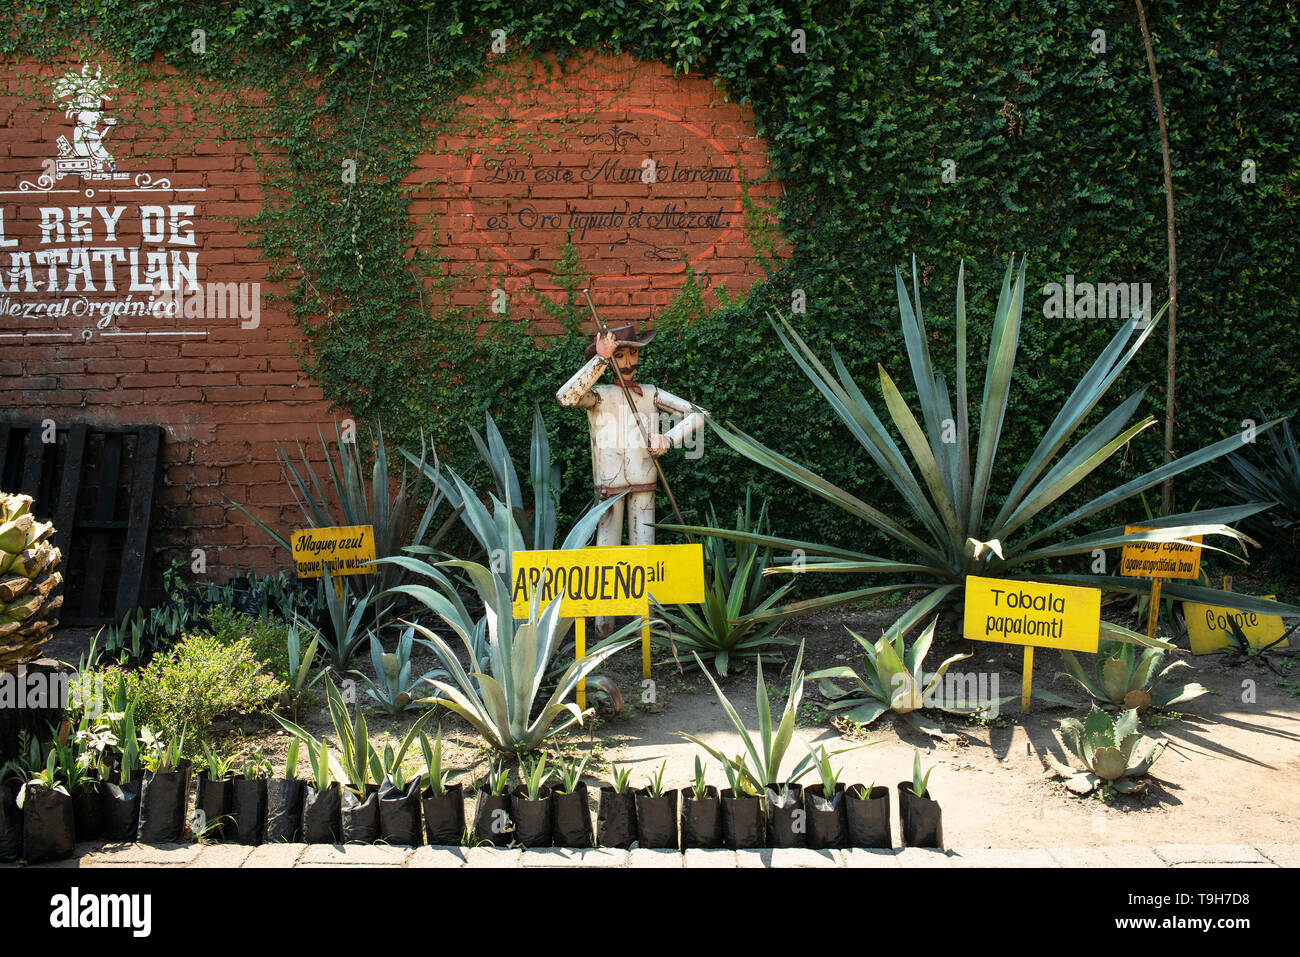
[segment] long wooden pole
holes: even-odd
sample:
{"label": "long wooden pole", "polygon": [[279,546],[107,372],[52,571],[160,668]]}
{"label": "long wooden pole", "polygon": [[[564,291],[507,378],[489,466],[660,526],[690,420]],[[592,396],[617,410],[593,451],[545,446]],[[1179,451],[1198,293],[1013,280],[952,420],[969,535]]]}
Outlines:
{"label": "long wooden pole", "polygon": [[[1142,1],[1136,0],[1137,8],[1149,66],[1161,139],[1166,201],[1169,274],[1168,286],[1169,291],[1165,441],[1165,463],[1173,462],[1173,441],[1175,397],[1177,295],[1177,273],[1175,211],[1169,139],[1152,44]],[[1162,515],[1172,514],[1173,481],[1171,476],[1162,482]]]}
{"label": "long wooden pole", "polygon": [[[635,421],[648,449],[650,445],[649,437],[637,414],[634,402],[617,363],[611,359],[608,363],[614,371],[616,379],[624,394]],[[679,524],[685,526],[686,524],[678,506],[670,486],[657,457],[652,455],[652,460]],[[583,293],[602,335],[609,330],[596,310],[588,290],[584,289]],[[690,533],[684,533],[688,541],[694,543]]]}

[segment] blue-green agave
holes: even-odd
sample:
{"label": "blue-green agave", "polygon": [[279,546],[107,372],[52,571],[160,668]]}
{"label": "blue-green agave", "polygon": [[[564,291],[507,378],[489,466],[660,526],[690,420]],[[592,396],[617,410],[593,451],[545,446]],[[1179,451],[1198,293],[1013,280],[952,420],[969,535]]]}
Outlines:
{"label": "blue-green agave", "polygon": [[1151,743],[1142,757],[1137,759],[1137,750],[1143,738],[1138,728],[1137,709],[1127,710],[1114,719],[1095,705],[1082,723],[1071,717],[1060,722],[1061,737],[1065,745],[1086,767],[1081,771],[1059,762],[1048,752],[1045,757],[1048,764],[1056,774],[1064,777],[1066,786],[1076,793],[1087,794],[1099,786],[1107,785],[1122,793],[1131,793],[1139,789],[1144,782],[1137,780],[1147,773],[1168,744],[1164,739]]}
{"label": "blue-green agave", "polygon": [[[708,421],[725,445],[838,506],[846,513],[846,527],[882,534],[897,547],[898,556],[880,556],[852,548],[723,529],[688,527],[691,532],[781,549],[804,559],[768,572],[907,576],[903,582],[843,591],[770,610],[755,619],[777,620],[891,591],[920,590],[926,593],[898,620],[905,634],[942,604],[961,602],[967,575],[1058,582],[1149,595],[1150,581],[1106,575],[1044,572],[1040,564],[1143,541],[1185,541],[1190,535],[1218,536],[1252,542],[1230,525],[1268,507],[1258,502],[1171,515],[1144,522],[1151,530],[1125,535],[1124,523],[1082,535],[1069,530],[1186,471],[1241,448],[1242,436],[1234,435],[1151,470],[1068,510],[1058,508],[1067,495],[1156,420],[1148,416],[1130,425],[1146,394],[1140,388],[1076,438],[1104,395],[1155,330],[1164,311],[1147,321],[1137,318],[1123,322],[1055,416],[1023,467],[999,472],[1009,477],[1009,488],[994,488],[994,469],[1005,426],[1023,432],[1029,423],[1006,420],[1027,285],[1023,259],[1018,270],[1009,264],[994,314],[983,391],[970,396],[967,367],[967,323],[963,268],[957,276],[955,395],[931,360],[931,335],[924,324],[913,262],[914,303],[898,270],[896,282],[903,336],[921,412],[918,419],[889,373],[879,366],[879,386],[893,430],[885,424],[835,349],[830,350],[832,373],[787,321],[770,318],[779,340],[904,501],[905,512],[891,515],[731,425]],[[1272,614],[1300,615],[1300,607],[1171,581],[1164,586],[1165,596]],[[1102,638],[1168,648],[1172,646],[1103,620]],[[1259,433],[1277,424],[1275,419],[1258,427]]]}

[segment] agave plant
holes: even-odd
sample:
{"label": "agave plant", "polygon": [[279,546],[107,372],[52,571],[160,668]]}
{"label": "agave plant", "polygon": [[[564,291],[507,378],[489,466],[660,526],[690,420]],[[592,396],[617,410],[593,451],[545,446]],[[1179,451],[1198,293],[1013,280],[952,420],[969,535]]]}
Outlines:
{"label": "agave plant", "polygon": [[369,626],[376,601],[376,594],[373,586],[365,595],[354,595],[347,576],[340,576],[337,589],[334,583],[334,579],[327,568],[323,568],[324,590],[332,640],[320,632],[321,646],[328,655],[334,668],[340,672],[347,670],[363,641],[374,636],[374,632]]}
{"label": "agave plant", "polygon": [[1280,637],[1265,644],[1255,645],[1247,636],[1236,619],[1229,617],[1228,622],[1228,646],[1217,652],[1224,655],[1229,666],[1236,666],[1251,661],[1264,665],[1280,677],[1284,677],[1271,659],[1272,649],[1284,643],[1297,626],[1294,626]]}
{"label": "agave plant", "polygon": [[[726,541],[720,538],[709,538],[704,541],[705,599],[698,611],[692,605],[677,605],[674,610],[656,604],[656,614],[668,625],[670,632],[667,638],[654,637],[658,643],[669,643],[675,657],[679,646],[690,652],[712,657],[712,664],[719,675],[726,677],[731,659],[756,657],[763,648],[776,644],[793,645],[793,640],[777,636],[781,621],[759,621],[755,618],[774,607],[794,585],[792,581],[767,594],[771,586],[763,574],[771,563],[771,549],[746,542],[736,542],[733,554],[729,553]],[[747,489],[745,505],[736,512],[736,530],[757,533],[764,529],[767,505],[763,505],[756,520],[751,517],[751,502]],[[716,527],[719,521],[710,506],[711,524]]]}
{"label": "agave plant", "polygon": [[[436,455],[432,463],[426,463],[426,452],[422,449],[413,482],[409,483],[404,466],[396,493],[391,493],[389,469],[382,428],[376,427],[372,443],[373,467],[368,484],[359,443],[345,438],[335,422],[336,442],[333,454],[323,434],[320,438],[333,495],[329,494],[299,442],[300,469],[277,442],[277,457],[308,528],[369,525],[374,529],[376,558],[401,554],[405,545],[425,543],[438,508],[444,500]],[[384,591],[398,585],[406,575],[402,567],[390,565],[376,569],[378,591]],[[291,550],[290,542],[240,504],[228,499],[283,549]],[[433,534],[429,542],[435,546],[453,525],[458,515],[454,512]],[[419,500],[424,493],[425,476],[431,478],[428,503],[412,531]]]}
{"label": "agave plant", "polygon": [[745,754],[733,758],[690,734],[678,732],[680,736],[698,745],[729,769],[747,793],[761,794],[764,788],[773,788],[796,781],[812,768],[815,757],[811,752],[797,763],[787,779],[782,773],[782,763],[792,741],[797,712],[803,694],[805,677],[802,667],[803,647],[801,644],[791,674],[790,685],[783,710],[779,718],[773,714],[763,675],[761,655],[758,659],[758,678],[755,697],[759,725],[757,741],[746,728],[744,723],[711,674],[696,657],[699,666],[714,689],[725,712],[740,736],[745,750]]}
{"label": "agave plant", "polygon": [[[662,526],[805,554],[806,562],[770,571],[908,576],[911,581],[839,592],[770,610],[757,618],[776,620],[890,591],[921,590],[927,593],[900,618],[905,633],[946,601],[954,614],[963,599],[967,575],[1059,582],[1133,594],[1150,594],[1150,581],[1095,574],[1048,573],[1035,568],[1043,563],[1143,541],[1184,541],[1190,536],[1205,535],[1252,541],[1229,525],[1262,511],[1267,505],[1255,503],[1164,516],[1149,523],[1151,530],[1126,535],[1122,525],[1080,534],[1068,530],[1169,479],[1241,447],[1241,436],[1234,435],[1138,476],[1071,509],[1064,508],[1066,496],[1128,442],[1156,422],[1151,416],[1127,425],[1145,397],[1142,389],[1127,398],[1071,444],[1105,393],[1152,334],[1165,310],[1148,322],[1125,321],[1076,386],[1021,469],[999,471],[1014,477],[1006,490],[993,488],[995,462],[1005,424],[1024,432],[1027,422],[1006,422],[1026,286],[1024,261],[1018,270],[1009,265],[993,319],[982,397],[978,401],[978,431],[972,431],[966,355],[967,325],[963,269],[957,279],[955,397],[930,359],[931,336],[923,322],[915,264],[912,277],[919,294],[913,306],[900,271],[895,273],[903,335],[920,406],[919,421],[890,375],[881,366],[878,379],[888,414],[912,459],[911,465],[839,355],[831,349],[832,374],[787,321],[771,319],[778,338],[902,498],[906,512],[892,516],[731,425],[709,424],[729,447],[843,509],[847,516],[902,547],[903,558],[778,537],[698,527]],[[1171,581],[1164,586],[1166,596],[1273,614],[1300,615],[1300,607]],[[1169,647],[1114,623],[1101,622],[1102,638]],[[1264,432],[1277,420],[1258,426]]]}
{"label": "agave plant", "polygon": [[1269,544],[1285,548],[1284,554],[1293,556],[1300,537],[1300,452],[1288,421],[1283,423],[1282,430],[1268,433],[1273,455],[1271,461],[1258,466],[1241,452],[1229,455],[1227,461],[1236,473],[1236,481],[1225,480],[1226,488],[1242,501],[1266,501],[1274,503],[1267,511],[1247,519],[1243,524],[1249,533]]}
{"label": "agave plant", "polygon": [[1062,740],[1069,749],[1086,767],[1083,771],[1076,770],[1058,761],[1049,753],[1045,755],[1046,761],[1056,774],[1064,777],[1067,788],[1079,794],[1086,794],[1104,784],[1126,794],[1139,790],[1143,782],[1136,780],[1145,775],[1163,751],[1167,743],[1164,739],[1151,743],[1142,759],[1134,760],[1142,736],[1138,729],[1138,718],[1136,709],[1127,710],[1114,719],[1094,705],[1083,723],[1071,717],[1060,722]]}
{"label": "agave plant", "polygon": [[381,782],[386,774],[398,773],[408,750],[417,740],[432,712],[426,712],[413,723],[395,751],[388,745],[383,752],[376,752],[370,744],[368,729],[362,708],[358,705],[352,713],[335,683],[327,675],[326,684],[327,705],[337,740],[340,759],[335,759],[321,742],[299,725],[279,715],[274,716],[283,727],[306,745],[316,780],[328,780],[330,776],[346,781],[349,788],[359,795],[364,795],[368,784]]}
{"label": "agave plant", "polygon": [[[288,680],[279,700],[279,707],[289,709],[296,720],[307,687],[326,673],[323,668],[313,680],[311,673],[322,638],[318,628],[295,612],[291,612],[291,620],[288,627],[286,640],[288,671]],[[304,650],[302,635],[312,635]]]}
{"label": "agave plant", "polygon": [[1071,680],[1086,692],[1095,704],[1114,710],[1140,710],[1152,706],[1163,709],[1191,700],[1207,692],[1206,688],[1195,682],[1158,692],[1154,686],[1177,667],[1188,667],[1186,662],[1175,660],[1159,670],[1166,654],[1158,648],[1147,649],[1138,656],[1133,644],[1115,643],[1099,649],[1096,659],[1094,677],[1087,673],[1073,652],[1066,650],[1060,651],[1068,671],[1056,675]]}
{"label": "agave plant", "polygon": [[[929,734],[938,730],[938,725],[915,714],[925,707],[958,714],[972,714],[985,708],[991,703],[969,703],[957,704],[944,695],[941,701],[936,699],[935,690],[940,687],[950,666],[973,656],[969,653],[950,656],[931,675],[923,671],[923,661],[932,644],[938,618],[935,617],[908,649],[899,627],[891,628],[874,643],[853,632],[849,632],[862,648],[864,666],[862,675],[845,665],[830,667],[811,674],[808,678],[817,680],[821,691],[829,699],[828,710],[845,710],[844,717],[860,725],[869,725],[883,714],[890,711],[910,718]],[[859,694],[836,685],[832,679],[849,679],[856,683]]]}
{"label": "agave plant", "polygon": [[485,607],[489,672],[466,672],[454,650],[442,638],[421,624],[407,622],[425,637],[447,670],[448,681],[430,677],[422,679],[437,691],[436,696],[420,699],[421,704],[442,704],[469,722],[493,749],[504,754],[523,755],[536,751],[545,740],[592,714],[568,700],[580,680],[606,659],[636,641],[625,637],[639,626],[636,619],[565,667],[552,694],[538,712],[535,703],[560,634],[559,595],[539,611],[535,594],[527,621],[514,621],[509,585],[483,565],[465,561],[447,561],[434,566],[406,557],[407,566],[418,568],[439,586],[405,585],[394,590],[419,600],[445,620],[473,657],[478,622],[465,611],[442,568],[458,569],[468,576]]}
{"label": "agave plant", "polygon": [[370,640],[371,661],[375,674],[375,679],[359,671],[351,672],[367,684],[367,695],[388,713],[394,715],[416,708],[415,699],[417,691],[422,691],[421,678],[434,676],[434,671],[421,676],[413,676],[411,654],[416,643],[432,649],[432,645],[427,641],[414,639],[414,627],[408,627],[401,636],[393,653],[386,653],[377,636],[372,634]]}

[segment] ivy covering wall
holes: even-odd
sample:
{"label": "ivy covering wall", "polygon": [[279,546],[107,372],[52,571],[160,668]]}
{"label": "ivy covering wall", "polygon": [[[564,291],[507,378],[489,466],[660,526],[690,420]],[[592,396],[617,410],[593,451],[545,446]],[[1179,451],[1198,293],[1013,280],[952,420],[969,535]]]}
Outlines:
{"label": "ivy covering wall", "polygon": [[[466,429],[490,409],[523,456],[533,401],[542,404],[563,469],[567,512],[580,508],[590,495],[584,417],[553,406],[553,392],[578,362],[584,313],[576,299],[555,309],[570,333],[542,343],[501,322],[482,332],[489,308],[455,306],[435,248],[409,256],[408,177],[415,159],[455,118],[454,100],[493,69],[491,30],[505,30],[509,56],[602,47],[704,74],[753,108],[785,195],[778,238],[788,254],[744,301],[706,300],[691,282],[660,322],[643,376],[691,399],[873,502],[887,494],[867,459],[782,351],[767,323],[768,310],[790,314],[793,292],[802,289],[808,308],[793,319],[821,347],[834,342],[872,396],[877,361],[905,381],[892,270],[916,256],[937,359],[951,362],[953,298],[958,261],[965,257],[975,370],[982,369],[988,321],[1008,256],[1027,254],[1030,279],[1019,365],[999,461],[1007,471],[1023,459],[1119,320],[1045,318],[1039,289],[1048,282],[1151,282],[1157,306],[1166,299],[1165,213],[1159,137],[1135,6],[1120,3],[709,2],[701,0],[591,4],[583,0],[425,2],[317,0],[143,3],[71,0],[25,10],[10,21],[0,54],[118,58],[127,69],[155,69],[159,57],[201,96],[258,108],[222,112],[231,135],[256,122],[272,136],[263,174],[269,202],[248,225],[278,262],[312,349],[303,361],[329,396],[405,443],[431,432],[449,463],[468,466],[473,456]],[[1240,430],[1242,419],[1293,413],[1300,379],[1295,360],[1300,300],[1295,274],[1300,144],[1300,14],[1292,3],[1151,3],[1148,8],[1172,143],[1180,264],[1177,453]],[[712,443],[701,461],[670,460],[676,495],[696,520],[710,498],[723,510],[742,498],[746,480],[774,501],[774,520],[787,535],[837,539],[836,512]],[[1163,417],[1163,332],[1114,389],[1117,397],[1147,386],[1146,413]],[[1161,429],[1149,429],[1116,466],[1130,476],[1160,461]],[[1221,497],[1213,472],[1179,485],[1180,507]],[[340,157],[357,157],[356,183],[339,178]],[[582,287],[582,263],[565,261],[573,290]]]}

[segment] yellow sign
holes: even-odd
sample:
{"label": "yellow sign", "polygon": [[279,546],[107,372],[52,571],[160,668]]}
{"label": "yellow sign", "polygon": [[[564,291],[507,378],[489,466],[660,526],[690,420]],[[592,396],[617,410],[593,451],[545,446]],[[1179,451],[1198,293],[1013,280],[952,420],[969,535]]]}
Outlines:
{"label": "yellow sign", "polygon": [[705,587],[703,565],[703,546],[699,544],[679,544],[675,545],[653,545],[647,547],[647,587],[652,598],[661,605],[680,604],[696,604],[705,601]]}
{"label": "yellow sign", "polygon": [[994,579],[968,576],[966,580],[964,632],[968,639],[1096,653],[1098,647],[1101,593],[1098,589],[1014,580]]}
{"label": "yellow sign", "polygon": [[[1140,542],[1123,546],[1119,575],[1124,576],[1167,579],[1197,579],[1200,575],[1201,548],[1202,536],[1197,535],[1185,539],[1197,545],[1172,542]],[[1125,526],[1125,535],[1153,530],[1142,526]]]}
{"label": "yellow sign", "polygon": [[323,568],[328,570],[331,576],[374,574],[376,566],[365,564],[375,559],[375,545],[373,525],[302,529],[291,534],[291,547],[299,579],[323,577]]}
{"label": "yellow sign", "polygon": [[[1221,649],[1231,647],[1229,621],[1234,620],[1252,646],[1261,647],[1282,638],[1287,630],[1281,617],[1192,602],[1183,602],[1183,611],[1187,622],[1191,651],[1195,654],[1206,654]],[[1274,647],[1287,647],[1288,642],[1284,640]],[[1264,596],[1269,600],[1274,600],[1274,595]]]}
{"label": "yellow sign", "polygon": [[648,549],[643,546],[554,550],[522,551],[512,553],[513,576],[511,590],[513,613],[516,618],[525,619],[529,616],[529,604],[534,592],[538,593],[539,609],[545,607],[557,594],[561,596],[560,614],[565,617],[582,618],[590,616],[636,615],[645,616],[648,612]]}

